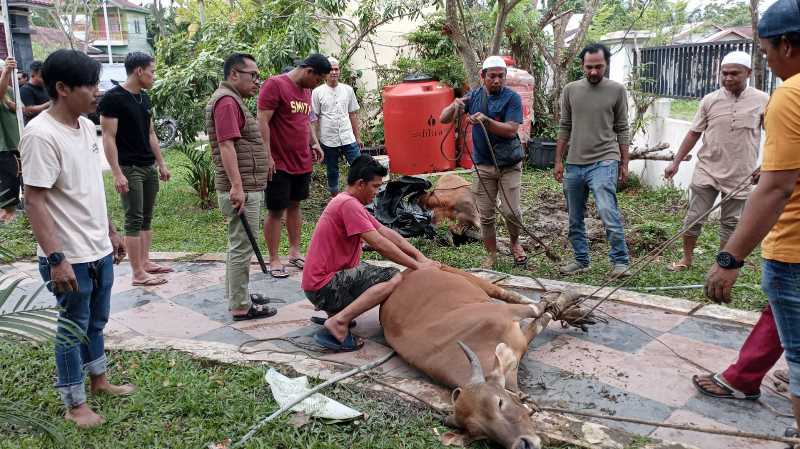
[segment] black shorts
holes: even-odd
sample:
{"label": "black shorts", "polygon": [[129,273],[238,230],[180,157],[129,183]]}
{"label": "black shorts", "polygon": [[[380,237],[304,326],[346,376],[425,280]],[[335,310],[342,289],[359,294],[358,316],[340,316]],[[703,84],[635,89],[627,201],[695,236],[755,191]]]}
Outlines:
{"label": "black shorts", "polygon": [[311,177],[312,173],[298,174],[290,174],[286,172],[276,170],[272,177],[272,180],[268,182],[265,191],[265,201],[267,209],[273,211],[283,210],[288,208],[291,202],[299,202],[308,198],[310,189]]}
{"label": "black shorts", "polygon": [[19,159],[17,151],[0,151],[0,208],[10,208],[19,205],[19,198],[21,183]]}
{"label": "black shorts", "polygon": [[354,301],[368,289],[374,285],[388,281],[400,272],[397,268],[389,267],[383,267],[370,264],[361,261],[356,267],[337,272],[331,280],[323,287],[316,291],[305,291],[306,296],[318,310],[323,310],[332,316],[339,312]]}

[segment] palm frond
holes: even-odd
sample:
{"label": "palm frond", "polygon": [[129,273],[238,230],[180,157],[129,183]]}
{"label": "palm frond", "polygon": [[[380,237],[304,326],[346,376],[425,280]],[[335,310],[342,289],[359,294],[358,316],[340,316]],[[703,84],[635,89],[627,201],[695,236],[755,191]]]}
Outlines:
{"label": "palm frond", "polygon": [[18,404],[5,400],[0,400],[0,422],[8,424],[13,426],[26,427],[38,432],[42,432],[50,438],[56,447],[65,447],[65,441],[63,436],[49,420],[43,418],[38,415],[24,412],[22,407]]}

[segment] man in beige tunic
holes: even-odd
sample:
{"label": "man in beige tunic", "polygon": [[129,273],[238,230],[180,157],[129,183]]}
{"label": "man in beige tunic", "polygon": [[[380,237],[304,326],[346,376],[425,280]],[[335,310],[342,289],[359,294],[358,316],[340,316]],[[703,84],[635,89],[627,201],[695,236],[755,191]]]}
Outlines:
{"label": "man in beige tunic", "polygon": [[[693,222],[712,208],[718,196],[730,194],[742,181],[753,173],[757,165],[764,110],[769,98],[768,94],[746,85],[751,73],[751,56],[745,52],[735,51],[726,55],[722,62],[720,72],[721,88],[703,97],[691,128],[685,137],[674,160],[665,170],[665,178],[670,179],[677,173],[680,163],[689,153],[702,135],[703,143],[697,155],[698,161],[691,181],[689,206],[684,226]],[[750,189],[746,189],[722,204],[720,224],[720,248],[724,246],[737,225]],[[693,252],[702,229],[703,219],[686,231],[683,236],[683,257],[680,261],[671,263],[667,268],[672,271],[680,271],[692,266]]]}

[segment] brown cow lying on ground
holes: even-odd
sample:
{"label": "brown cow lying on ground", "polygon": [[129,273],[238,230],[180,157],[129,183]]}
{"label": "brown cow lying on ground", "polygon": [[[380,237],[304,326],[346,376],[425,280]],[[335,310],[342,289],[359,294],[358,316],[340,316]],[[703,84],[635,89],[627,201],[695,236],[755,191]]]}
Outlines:
{"label": "brown cow lying on ground", "polygon": [[420,197],[419,204],[433,212],[433,223],[437,224],[444,219],[450,219],[457,225],[449,228],[458,234],[463,234],[465,227],[480,228],[479,214],[474,196],[470,189],[470,183],[456,174],[447,174],[440,177],[435,184],[432,191]]}
{"label": "brown cow lying on ground", "polygon": [[[563,293],[557,298],[536,303],[514,292],[510,292],[466,272],[443,266],[440,270],[405,271],[400,284],[380,308],[380,318],[386,340],[407,362],[440,383],[453,388],[454,413],[446,419],[446,425],[464,430],[467,442],[487,437],[509,449],[538,449],[542,446],[530,418],[531,410],[522,403],[517,381],[518,363],[527,350],[529,343],[553,320],[563,320],[577,326],[592,324],[592,320],[574,321],[584,313],[574,306],[577,295]],[[506,303],[494,303],[490,298],[498,299]]]}

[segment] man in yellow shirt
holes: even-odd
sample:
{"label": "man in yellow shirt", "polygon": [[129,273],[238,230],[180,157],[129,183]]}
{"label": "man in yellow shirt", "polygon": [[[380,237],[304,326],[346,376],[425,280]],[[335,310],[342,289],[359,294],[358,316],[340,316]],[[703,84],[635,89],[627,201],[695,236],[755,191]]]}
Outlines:
{"label": "man in yellow shirt", "polygon": [[[790,390],[795,418],[800,420],[800,311],[800,0],[777,0],[763,15],[758,26],[761,48],[773,73],[784,81],[774,92],[765,112],[766,141],[763,152],[762,172],[758,185],[747,202],[738,227],[710,270],[705,287],[706,296],[717,302],[729,302],[731,289],[744,260],[761,241],[763,259],[762,288],[768,296],[789,367]],[[798,436],[797,429],[789,429],[787,435]]]}

